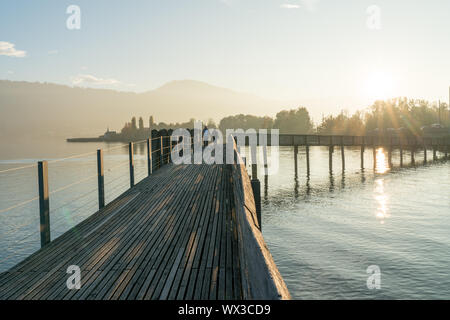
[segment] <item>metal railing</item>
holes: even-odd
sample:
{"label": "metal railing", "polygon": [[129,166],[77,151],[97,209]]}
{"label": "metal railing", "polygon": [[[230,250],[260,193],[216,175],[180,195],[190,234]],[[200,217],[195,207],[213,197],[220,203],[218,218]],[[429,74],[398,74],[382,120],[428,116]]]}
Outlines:
{"label": "metal railing", "polygon": [[[24,200],[0,209],[0,214],[9,214],[15,210],[22,210],[21,215],[26,211],[39,210],[39,222],[35,221],[35,216],[30,223],[21,223],[2,234],[2,238],[5,242],[6,236],[23,232],[32,228],[32,223],[38,223],[40,232],[40,244],[42,248],[51,241],[51,229],[61,227],[68,218],[71,222],[82,213],[92,209],[91,214],[102,208],[108,203],[112,201],[119,195],[153,173],[164,165],[171,162],[171,152],[176,143],[172,143],[170,136],[160,136],[128,143],[104,150],[100,149],[92,152],[84,153],[48,161],[39,161],[35,164],[1,170],[0,177],[5,175],[16,174],[22,170],[37,168],[37,196]],[[61,165],[70,161],[85,159],[88,164],[86,167],[80,166],[81,170],[91,173],[79,179],[53,189],[49,189],[49,172],[59,176],[63,167],[49,168],[49,165]],[[141,150],[146,147],[146,157],[141,163],[146,162],[146,168],[138,176],[136,172],[135,149],[137,145]],[[113,159],[116,155],[109,154],[116,150],[124,151],[128,146],[128,160],[124,160],[120,157]],[[14,256],[29,249],[25,247],[1,258],[0,266]],[[63,200],[54,208],[50,208],[50,201],[56,195],[63,195]],[[23,243],[31,237],[36,236],[36,232],[31,232],[18,240]],[[70,207],[70,217],[64,216],[63,211]],[[127,165],[129,169],[129,175],[122,174]],[[112,178],[105,183],[105,173]],[[111,196],[111,201],[107,201],[107,195],[106,189]],[[26,205],[35,207],[25,209]],[[16,216],[16,220],[20,220],[20,216]],[[107,160],[103,157],[108,154]],[[93,165],[95,162],[96,173]],[[11,181],[16,176],[11,176]],[[58,178],[58,183],[63,179]],[[122,152],[119,156],[125,156]],[[39,204],[37,209],[35,204]],[[53,220],[50,224],[51,216]]]}

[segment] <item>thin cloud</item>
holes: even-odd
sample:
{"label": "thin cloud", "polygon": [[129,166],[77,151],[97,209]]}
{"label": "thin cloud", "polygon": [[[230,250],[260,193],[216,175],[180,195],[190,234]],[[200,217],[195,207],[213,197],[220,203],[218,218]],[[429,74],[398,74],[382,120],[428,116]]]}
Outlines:
{"label": "thin cloud", "polygon": [[4,41],[0,41],[0,55],[2,55],[14,57],[25,57],[26,55],[26,51],[21,50],[17,50],[15,47],[15,44],[8,42]]}
{"label": "thin cloud", "polygon": [[317,2],[318,4],[319,0],[300,0],[301,4],[297,4],[289,3],[282,4],[279,6],[283,9],[298,9],[303,7],[306,8],[307,11],[312,12],[316,11],[317,7]]}
{"label": "thin cloud", "polygon": [[48,55],[55,55],[59,53],[59,51],[57,50],[50,50],[49,52],[48,50]]}
{"label": "thin cloud", "polygon": [[296,9],[300,8],[300,5],[292,4],[281,4],[280,7],[284,9]]}
{"label": "thin cloud", "polygon": [[318,4],[319,0],[301,0],[302,4],[305,6],[308,11],[312,12],[316,11],[317,7],[317,2]]}
{"label": "thin cloud", "polygon": [[122,84],[120,81],[112,78],[108,78],[106,79],[87,74],[81,74],[72,78],[72,84],[77,85],[87,84],[96,85],[115,85]]}

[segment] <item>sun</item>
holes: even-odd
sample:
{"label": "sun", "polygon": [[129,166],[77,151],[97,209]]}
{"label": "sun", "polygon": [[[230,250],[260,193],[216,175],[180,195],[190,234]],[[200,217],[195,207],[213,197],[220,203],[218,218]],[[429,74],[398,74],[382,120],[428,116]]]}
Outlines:
{"label": "sun", "polygon": [[394,80],[391,74],[381,71],[376,71],[369,74],[366,79],[365,86],[365,93],[369,98],[374,100],[383,99],[387,99],[392,97],[394,93]]}

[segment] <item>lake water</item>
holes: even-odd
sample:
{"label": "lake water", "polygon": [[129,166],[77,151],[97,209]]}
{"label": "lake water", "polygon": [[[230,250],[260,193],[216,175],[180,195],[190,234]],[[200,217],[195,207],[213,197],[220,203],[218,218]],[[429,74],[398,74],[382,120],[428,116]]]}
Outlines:
{"label": "lake water", "polygon": [[[359,148],[346,148],[346,171],[341,172],[340,153],[337,148],[334,155],[334,172],[330,176],[328,168],[328,148],[311,147],[311,174],[307,178],[304,148],[299,147],[298,176],[294,172],[293,148],[281,147],[279,151],[280,168],[278,173],[265,179],[263,170],[259,168],[263,202],[262,224],[264,237],[293,298],[298,299],[355,299],[359,298],[428,299],[450,299],[450,162],[439,162],[422,165],[422,154],[416,154],[416,166],[399,169],[398,153],[393,153],[393,169],[388,168],[386,156],[382,149],[378,149],[377,168],[373,170],[371,149],[365,152],[366,169],[361,172]],[[49,159],[49,178],[52,239],[83,220],[97,210],[96,154],[90,154],[61,161],[56,160],[74,154],[91,152],[99,148],[104,148],[106,196],[108,203],[129,187],[127,148],[116,144],[91,143],[87,144],[69,144],[59,140],[14,148],[5,146],[0,153],[0,171],[18,167],[32,167],[0,174],[0,271],[6,270],[39,248],[39,217],[38,200],[33,200],[20,207],[1,212],[5,209],[37,197],[37,175],[36,160]],[[135,147],[136,175],[138,182],[146,176],[145,143]],[[381,289],[367,289],[367,267],[377,265],[381,271]],[[404,153],[405,164],[409,164],[409,153]]]}

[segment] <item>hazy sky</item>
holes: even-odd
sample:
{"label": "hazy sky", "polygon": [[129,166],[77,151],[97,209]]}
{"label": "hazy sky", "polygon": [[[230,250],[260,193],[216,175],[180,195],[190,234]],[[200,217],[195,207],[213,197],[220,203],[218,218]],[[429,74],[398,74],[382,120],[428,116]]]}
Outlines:
{"label": "hazy sky", "polygon": [[[146,0],[122,1],[118,0],[54,1],[1,0],[0,5],[0,79],[49,82],[141,92],[158,87],[168,81],[178,79],[193,79],[273,99],[338,109],[343,108],[353,109],[367,106],[374,98],[386,98],[392,96],[404,96],[447,101],[450,82],[450,0],[413,1],[409,0]],[[65,24],[69,16],[66,12],[68,5],[78,5],[81,10],[81,29],[69,30]]]}

